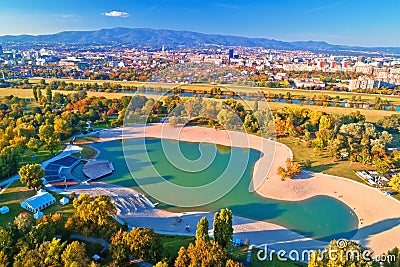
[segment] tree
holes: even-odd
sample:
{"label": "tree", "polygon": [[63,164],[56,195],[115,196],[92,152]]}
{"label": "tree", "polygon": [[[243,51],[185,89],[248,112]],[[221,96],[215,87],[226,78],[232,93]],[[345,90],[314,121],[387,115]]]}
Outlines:
{"label": "tree", "polygon": [[70,123],[68,123],[68,121],[60,117],[56,117],[54,120],[54,132],[56,135],[61,137],[61,139],[63,139],[70,135],[72,131],[72,128],[70,127]]}
{"label": "tree", "polygon": [[0,250],[0,267],[6,267],[11,265],[9,261],[9,257],[6,255],[4,251]]}
{"label": "tree", "polygon": [[374,163],[376,167],[376,171],[382,174],[386,174],[390,172],[390,171],[393,166],[389,159],[385,158],[383,159],[378,159],[374,161]]}
{"label": "tree", "polygon": [[225,266],[228,267],[244,267],[244,265],[238,262],[234,261],[230,259],[228,259]]}
{"label": "tree", "polygon": [[190,266],[224,267],[226,260],[226,251],[219,243],[212,241],[208,243],[200,241],[195,244],[197,245],[190,244],[188,248],[188,255],[191,260]]}
{"label": "tree", "polygon": [[327,150],[328,156],[334,159],[335,160],[337,160],[341,158],[341,154],[340,151],[342,147],[341,146],[341,141],[336,138],[328,141]]}
{"label": "tree", "polygon": [[255,100],[253,108],[254,113],[255,112],[259,110],[259,105],[257,100]]}
{"label": "tree", "polygon": [[38,95],[37,88],[35,87],[33,87],[33,95],[36,102],[38,101]]}
{"label": "tree", "polygon": [[27,144],[27,148],[31,149],[36,152],[38,152],[40,146],[40,142],[39,140],[35,138],[31,138],[28,142]]}
{"label": "tree", "polygon": [[53,99],[52,91],[50,86],[46,87],[46,92],[47,104],[51,104]]}
{"label": "tree", "polygon": [[174,266],[175,267],[186,267],[190,265],[190,261],[191,261],[187,251],[185,247],[181,247],[178,253],[178,255],[175,261]]}
{"label": "tree", "polygon": [[156,262],[161,259],[162,247],[160,236],[154,233],[153,229],[145,228],[133,228],[130,232],[126,234],[126,240],[132,254],[134,256],[141,259],[152,262]]}
{"label": "tree", "polygon": [[104,195],[100,195],[95,197],[91,197],[90,195],[86,194],[81,194],[78,198],[74,199],[73,203],[74,209],[75,207],[74,216],[79,220],[84,223],[94,224],[99,226],[103,226],[109,223],[111,219],[110,217],[114,216],[116,213],[116,207],[112,202],[110,197]]}
{"label": "tree", "polygon": [[198,223],[197,226],[196,237],[196,241],[201,240],[207,242],[209,242],[209,237],[208,233],[209,223],[206,217],[202,217]]}
{"label": "tree", "polygon": [[390,262],[389,260],[382,263],[384,264],[380,266],[387,267],[396,267],[400,266],[400,250],[396,247],[393,249],[388,251],[387,253],[387,257],[394,256],[395,261],[391,260]]}
{"label": "tree", "polygon": [[19,150],[14,146],[5,146],[0,152],[0,178],[6,178],[13,174],[14,174],[18,171],[19,163],[19,156],[20,158]]}
{"label": "tree", "polygon": [[226,250],[222,248],[219,244],[213,241],[207,242],[200,240],[194,244],[190,244],[187,250],[183,246],[179,251],[178,256],[175,261],[174,266],[177,267],[198,266],[211,267],[221,267],[225,266],[226,258]]}
{"label": "tree", "polygon": [[21,183],[26,185],[29,188],[33,188],[38,187],[38,186],[43,184],[43,183],[42,179],[44,175],[44,171],[39,164],[28,164],[23,166],[22,166],[20,170],[19,171],[20,179]]}
{"label": "tree", "polygon": [[30,231],[34,223],[34,219],[32,215],[30,213],[26,212],[23,212],[16,216],[14,220],[14,224],[21,233],[22,234],[24,234]]}
{"label": "tree", "polygon": [[323,115],[320,119],[319,124],[319,130],[328,130],[332,128],[333,126],[333,121],[331,117],[327,115]]}
{"label": "tree", "polygon": [[0,252],[4,253],[4,254],[3,258],[0,254],[0,266],[2,260],[5,261],[11,260],[14,254],[17,250],[16,245],[15,245],[17,241],[16,231],[15,231],[10,227],[12,226],[8,226],[4,228],[0,226]]}
{"label": "tree", "polygon": [[213,225],[214,229],[214,238],[217,243],[223,248],[226,248],[229,243],[231,239],[233,234],[232,219],[232,211],[228,209],[221,209],[220,212],[216,212],[214,216],[214,221]]}
{"label": "tree", "polygon": [[302,172],[302,168],[300,164],[298,162],[294,162],[291,158],[287,158],[286,163],[286,168],[285,168],[282,166],[278,167],[278,172],[283,180],[286,178],[292,178],[296,175],[300,174]]}
{"label": "tree", "polygon": [[178,117],[174,116],[171,116],[169,119],[169,124],[173,127],[175,127],[178,123],[179,120]]}
{"label": "tree", "polygon": [[168,267],[168,264],[164,262],[159,262],[154,266],[157,267]]}
{"label": "tree", "polygon": [[61,259],[64,264],[64,266],[69,267],[83,267],[88,266],[89,262],[89,259],[87,255],[86,249],[86,245],[77,241],[74,241],[68,245],[64,251],[61,256]]}
{"label": "tree", "polygon": [[400,192],[400,174],[396,174],[394,175],[393,175],[388,184],[392,187],[395,191]]}
{"label": "tree", "polygon": [[44,261],[46,265],[59,265],[61,262],[61,255],[66,245],[66,242],[61,242],[61,239],[53,238],[51,242],[49,242],[49,246],[46,257]]}
{"label": "tree", "polygon": [[332,240],[325,249],[326,252],[324,253],[319,250],[311,252],[310,259],[308,265],[310,267],[342,266],[357,267],[361,267],[372,266],[372,258],[370,254],[371,259],[367,260],[365,255],[369,255],[365,253],[366,249],[360,246],[354,241],[342,240]]}
{"label": "tree", "polygon": [[125,238],[126,232],[124,232],[120,229],[119,231],[112,236],[111,240],[110,251],[111,253],[114,266],[126,266],[129,262],[129,260],[130,250]]}

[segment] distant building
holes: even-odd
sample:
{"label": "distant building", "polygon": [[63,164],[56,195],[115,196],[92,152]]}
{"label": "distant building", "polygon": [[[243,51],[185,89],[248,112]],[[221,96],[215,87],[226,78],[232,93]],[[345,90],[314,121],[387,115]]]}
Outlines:
{"label": "distant building", "polygon": [[234,49],[230,49],[229,52],[229,59],[232,59],[234,56]]}
{"label": "distant building", "polygon": [[0,55],[4,54],[3,53],[3,48],[1,44],[0,46]]}
{"label": "distant building", "polygon": [[295,79],[293,80],[297,88],[325,88],[325,83],[321,81],[317,78],[314,78],[310,79]]}

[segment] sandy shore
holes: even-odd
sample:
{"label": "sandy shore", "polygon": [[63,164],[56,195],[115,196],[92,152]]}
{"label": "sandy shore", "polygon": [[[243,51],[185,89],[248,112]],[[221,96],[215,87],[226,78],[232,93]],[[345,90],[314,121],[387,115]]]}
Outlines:
{"label": "sandy shore", "polygon": [[[292,156],[290,149],[284,145],[252,135],[247,135],[243,133],[227,131],[220,131],[210,128],[189,127],[185,128],[174,128],[167,125],[155,124],[150,126],[119,129],[114,129],[101,132],[97,135],[102,141],[113,140],[122,138],[145,137],[158,137],[196,142],[210,142],[223,145],[252,148],[263,152],[263,156],[256,164],[253,175],[253,186],[260,195],[270,198],[291,201],[298,201],[320,195],[327,195],[338,199],[353,209],[360,220],[359,225],[359,231],[353,239],[374,250],[376,255],[384,253],[388,250],[400,245],[400,202],[385,195],[376,189],[350,180],[325,174],[304,172],[300,177],[282,182],[276,171],[278,166],[282,166],[287,158]],[[293,248],[312,248],[324,246],[322,242],[307,239],[280,226],[264,222],[257,222],[241,218],[235,218],[235,234],[242,238],[250,239],[253,244],[271,244],[276,247],[288,249]],[[161,231],[175,232],[172,223],[163,223],[164,218],[176,218],[176,214],[158,210],[151,210],[122,217],[134,226],[145,225]],[[189,214],[194,218],[186,220],[195,220],[189,224],[195,226],[200,215]],[[171,225],[164,229],[162,225]]]}

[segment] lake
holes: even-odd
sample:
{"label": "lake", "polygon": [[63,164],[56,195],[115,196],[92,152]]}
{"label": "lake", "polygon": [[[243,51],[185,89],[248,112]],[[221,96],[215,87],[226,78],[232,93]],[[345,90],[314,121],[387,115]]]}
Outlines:
{"label": "lake", "polygon": [[[195,163],[202,168],[197,172],[176,166],[182,158],[176,155],[173,165],[168,158],[172,156],[164,153],[162,139],[152,138],[135,138],[124,142],[124,148],[128,155],[127,159],[134,168],[131,174],[125,160],[121,141],[111,141],[91,145],[100,151],[99,159],[107,159],[113,163],[115,170],[113,174],[100,181],[133,188],[142,191],[132,176],[140,181],[151,183],[155,186],[162,187],[168,182],[181,186],[190,187],[203,186],[212,182],[222,175],[227,175],[239,180],[232,190],[221,198],[209,204],[197,207],[185,208],[160,203],[158,208],[175,212],[202,211],[216,211],[222,208],[228,208],[232,210],[234,215],[252,219],[265,221],[281,225],[307,237],[328,241],[335,238],[350,238],[357,232],[358,219],[354,212],[346,205],[337,199],[326,196],[317,196],[304,201],[292,202],[275,200],[262,197],[254,192],[249,192],[249,187],[255,162],[262,156],[259,151],[252,149],[232,148],[218,145],[202,143],[194,143],[170,140],[164,140],[164,145],[178,146],[183,156],[191,162],[201,158],[212,159],[209,163],[200,161]],[[242,171],[237,168],[242,168],[240,161],[232,163],[232,158],[241,159],[246,163]],[[154,169],[166,180],[154,180]],[[200,197],[193,193],[192,198]],[[154,201],[160,201],[149,196]],[[229,168],[230,161],[233,166]],[[142,149],[144,144],[147,149]],[[184,161],[183,164],[189,167]]]}

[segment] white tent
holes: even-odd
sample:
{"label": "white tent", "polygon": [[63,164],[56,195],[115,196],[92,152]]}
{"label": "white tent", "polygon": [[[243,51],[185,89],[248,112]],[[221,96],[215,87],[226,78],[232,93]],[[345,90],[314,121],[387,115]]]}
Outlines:
{"label": "white tent", "polygon": [[43,217],[44,215],[44,213],[40,211],[36,212],[34,215],[34,219],[38,220],[39,219]]}
{"label": "white tent", "polygon": [[41,189],[37,191],[37,194],[43,194],[47,192],[45,191],[47,190]]}
{"label": "white tent", "polygon": [[8,206],[4,206],[0,208],[0,214],[5,214],[9,212],[10,211]]}
{"label": "white tent", "polygon": [[60,204],[63,205],[67,205],[70,201],[68,198],[64,197],[61,199],[60,200]]}

